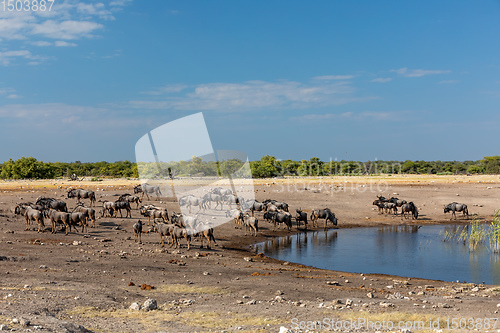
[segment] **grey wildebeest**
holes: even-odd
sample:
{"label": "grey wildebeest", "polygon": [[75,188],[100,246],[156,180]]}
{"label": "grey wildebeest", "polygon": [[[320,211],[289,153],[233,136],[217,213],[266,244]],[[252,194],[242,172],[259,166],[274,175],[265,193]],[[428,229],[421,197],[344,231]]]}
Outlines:
{"label": "grey wildebeest", "polygon": [[147,197],[149,201],[150,199],[149,194],[155,194],[158,199],[162,194],[159,186],[150,185],[146,183],[143,184],[135,186],[134,188],[134,192],[135,194],[142,193],[142,198],[144,197],[144,193]]}
{"label": "grey wildebeest", "polygon": [[179,248],[180,245],[179,240],[183,238],[185,238],[187,242],[187,249],[189,250],[190,248],[191,236],[185,228],[174,226],[173,230],[172,231],[172,237],[175,248]]}
{"label": "grey wildebeest", "polygon": [[148,217],[148,226],[150,223],[151,218],[155,219],[156,218],[160,218],[164,220],[164,222],[170,221],[169,220],[169,218],[167,209],[162,209],[157,207],[151,206],[144,206],[140,208],[140,214],[144,216],[144,217]]}
{"label": "grey wildebeest", "polygon": [[242,223],[243,219],[243,212],[237,209],[232,209],[228,211],[226,211],[226,217],[234,219],[234,222],[235,228],[238,228],[241,221]]}
{"label": "grey wildebeest", "polygon": [[141,199],[137,196],[128,194],[124,194],[120,196],[117,201],[125,201],[131,203],[129,204],[136,203],[136,209],[140,209],[139,208],[140,203],[142,203]]}
{"label": "grey wildebeest", "polygon": [[56,233],[57,232],[56,227],[57,223],[62,224],[65,226],[66,235],[68,235],[68,233],[71,229],[70,218],[70,214],[65,212],[61,212],[53,209],[49,209],[44,211],[45,217],[49,218],[51,222],[52,226],[52,233]]}
{"label": "grey wildebeest", "polygon": [[37,223],[38,225],[38,232],[44,232],[45,224],[44,226],[43,216],[42,212],[39,210],[37,210],[28,205],[19,204],[15,207],[14,211],[16,215],[21,215],[25,217],[26,221],[26,229],[24,230],[30,230],[30,222],[33,221]]}
{"label": "grey wildebeest", "polygon": [[216,204],[216,206],[214,207],[214,211],[220,204],[220,210],[223,210],[223,198],[220,194],[208,193],[203,196],[203,199],[206,204],[207,203],[209,208],[211,209],[211,202],[215,202]]}
{"label": "grey wildebeest", "polygon": [[280,211],[276,211],[278,212],[267,212],[264,214],[264,218],[270,219],[274,226],[273,230],[277,229],[276,228],[276,225],[279,224],[278,229],[282,228],[281,227],[281,223],[283,223],[287,226],[288,230],[291,230],[292,226],[292,215],[288,212]]}
{"label": "grey wildebeest", "polygon": [[304,227],[307,228],[307,220],[308,222],[307,214],[308,213],[304,212],[299,208],[300,209],[296,209],[296,215],[295,217],[297,226],[299,226],[300,222],[300,221],[304,222]]}
{"label": "grey wildebeest", "polygon": [[174,245],[173,238],[173,230],[175,226],[174,224],[168,224],[161,222],[155,222],[154,227],[154,231],[159,233],[160,235],[160,239],[161,247],[164,247],[164,238],[170,236],[172,240],[170,248]]}
{"label": "grey wildebeest", "polygon": [[257,218],[249,215],[250,214],[245,214],[243,221],[243,223],[245,226],[245,235],[247,235],[247,231],[249,230],[254,232],[254,237],[257,236],[258,228],[258,222]]}
{"label": "grey wildebeest", "polygon": [[96,197],[95,196],[95,192],[90,190],[78,189],[72,189],[68,191],[67,196],[68,198],[72,198],[76,197],[78,203],[81,203],[80,199],[86,199],[86,198],[90,199],[90,205],[88,206],[92,207],[92,203],[95,208]]}
{"label": "grey wildebeest", "polygon": [[247,208],[251,211],[251,215],[254,216],[254,211],[259,211],[266,212],[267,208],[267,205],[263,203],[261,203],[255,200],[253,200],[249,202],[249,207]]}
{"label": "grey wildebeest", "polygon": [[269,209],[270,205],[274,205],[277,209],[280,209],[287,212],[289,211],[289,207],[287,203],[281,202],[275,201],[277,200],[268,199],[262,202],[267,205],[269,211]]}
{"label": "grey wildebeest", "polygon": [[412,219],[418,219],[418,210],[417,208],[413,202],[409,202],[407,203],[402,205],[402,219],[405,218],[409,218],[411,214]]}
{"label": "grey wildebeest", "polygon": [[88,216],[86,213],[78,212],[72,212],[74,213],[69,213],[69,223],[74,226],[76,231],[78,231],[77,227],[78,225],[82,226],[82,233],[83,231],[84,233],[87,228],[87,220]]}
{"label": "grey wildebeest", "polygon": [[72,212],[77,212],[86,213],[87,215],[87,219],[91,221],[90,226],[91,228],[95,228],[95,223],[96,219],[95,210],[92,208],[86,207],[82,204],[78,204]]}
{"label": "grey wildebeest", "polygon": [[332,222],[335,226],[337,225],[338,221],[334,213],[328,208],[324,208],[326,209],[316,209],[312,211],[311,215],[311,219],[313,226],[317,226],[317,220],[320,219],[325,219],[325,224],[324,229],[328,228],[327,227],[327,223],[328,221]]}
{"label": "grey wildebeest", "polygon": [[44,210],[53,209],[62,212],[68,212],[66,203],[64,201],[53,198],[52,198],[41,197],[37,199],[36,204],[42,206]]}
{"label": "grey wildebeest", "polygon": [[218,194],[222,196],[233,195],[233,191],[230,189],[225,189],[221,187],[218,187],[214,189],[211,189],[210,193]]}
{"label": "grey wildebeest", "polygon": [[115,202],[105,201],[102,204],[101,218],[102,217],[108,217],[108,213],[109,215],[109,217],[114,217],[116,212],[117,215],[116,207],[116,203]]}
{"label": "grey wildebeest", "polygon": [[122,209],[125,209],[126,211],[126,217],[130,217],[131,219],[131,208],[129,202],[123,201],[115,201],[115,209],[120,212],[121,219],[123,217],[122,214]]}
{"label": "grey wildebeest", "polygon": [[457,218],[456,215],[456,211],[464,213],[463,214],[463,216],[469,218],[469,215],[467,205],[458,203],[456,202],[454,202],[449,204],[444,207],[444,213],[452,212],[452,217],[451,215],[450,221],[454,216],[456,221]]}
{"label": "grey wildebeest", "polygon": [[191,195],[187,196],[186,196],[179,199],[179,206],[187,206],[190,214],[191,212],[191,207],[194,206],[198,206],[199,208],[198,213],[201,209],[205,210],[204,199],[200,198],[197,198]]}
{"label": "grey wildebeest", "polygon": [[139,239],[139,243],[142,243],[141,234],[142,236],[142,229],[143,225],[141,221],[142,220],[138,220],[138,222],[133,225],[133,229],[135,242]]}

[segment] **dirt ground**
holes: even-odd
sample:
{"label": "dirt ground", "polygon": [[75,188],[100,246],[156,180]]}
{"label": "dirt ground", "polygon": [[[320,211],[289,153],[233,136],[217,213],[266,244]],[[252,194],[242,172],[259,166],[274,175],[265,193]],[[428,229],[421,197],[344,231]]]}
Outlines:
{"label": "dirt ground", "polygon": [[[211,249],[199,248],[199,241],[193,241],[191,249],[161,248],[158,233],[144,233],[140,244],[134,242],[132,226],[142,216],[134,208],[131,218],[98,218],[96,228],[89,228],[88,233],[51,234],[46,222],[46,232],[25,231],[25,221],[12,212],[16,202],[35,201],[40,195],[64,199],[72,210],[76,200],[66,198],[67,186],[95,189],[99,201],[116,199],[116,194],[131,193],[138,180],[116,180],[71,182],[54,180],[49,181],[21,181],[0,183],[0,329],[48,332],[259,332],[279,332],[282,326],[297,332],[337,331],[342,332],[402,331],[400,323],[413,332],[417,323],[423,321],[425,332],[462,326],[463,331],[497,332],[500,328],[497,324],[500,287],[446,282],[393,276],[361,274],[324,270],[276,260],[251,252],[251,244],[301,231],[294,225],[292,232],[283,230],[273,231],[272,224],[259,220],[259,234],[254,237],[228,223],[215,228],[214,234],[218,244]],[[491,220],[495,211],[499,208],[500,180],[498,176],[440,176],[380,177],[342,177],[319,179],[278,179],[260,180],[255,183],[256,198],[261,201],[269,198],[287,202],[294,214],[296,208],[308,209],[330,207],[339,219],[338,228],[418,223],[389,215],[379,215],[372,203],[377,194],[402,198],[415,203],[419,209],[419,224],[448,223],[450,216],[443,214],[443,205],[454,201],[467,203],[470,213],[486,221]],[[129,309],[134,302],[143,305],[148,298],[156,301],[157,309],[150,311]],[[161,199],[142,202],[164,206],[170,211],[180,211],[173,200]]]}

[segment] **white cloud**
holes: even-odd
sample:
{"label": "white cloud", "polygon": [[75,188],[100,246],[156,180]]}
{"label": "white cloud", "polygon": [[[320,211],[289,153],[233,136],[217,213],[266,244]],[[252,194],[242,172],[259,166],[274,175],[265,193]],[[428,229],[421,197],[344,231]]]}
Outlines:
{"label": "white cloud", "polygon": [[356,76],[352,75],[326,75],[324,76],[320,76],[314,77],[314,79],[319,80],[328,80],[326,81],[333,80],[347,80],[352,79]]}
{"label": "white cloud", "polygon": [[316,114],[308,114],[297,116],[289,118],[294,121],[321,121],[333,119],[334,120],[346,120],[361,121],[366,120],[371,121],[376,120],[380,121],[384,120],[389,121],[400,121],[404,119],[410,113],[409,111],[389,112],[379,112],[368,111],[364,112],[357,113],[353,112],[336,113]]}
{"label": "white cloud", "polygon": [[54,43],[56,47],[74,47],[78,45],[75,43],[63,41],[55,41],[55,43]]}
{"label": "white cloud", "polygon": [[95,16],[107,20],[113,20],[115,19],[111,12],[104,7],[106,6],[102,3],[85,3],[79,2],[76,6],[77,11],[82,14],[90,17]]}
{"label": "white cloud", "polygon": [[[25,45],[30,46],[76,46],[76,43],[61,43],[61,41],[72,41],[87,38],[93,38],[97,36],[99,32],[103,30],[104,26],[101,21],[115,20],[113,13],[121,9],[125,6],[131,3],[131,0],[116,0],[109,3],[89,0],[72,0],[58,1],[56,0],[52,7],[52,11],[4,11],[0,10],[0,39],[3,43],[3,51],[11,51],[7,42],[18,40],[25,41]],[[38,61],[30,61],[31,64],[41,63],[40,56]],[[0,62],[5,65],[5,61]]]}
{"label": "white cloud", "polygon": [[12,60],[16,58],[33,59],[33,60],[39,58],[37,57],[32,55],[30,51],[24,50],[15,50],[17,51],[12,51],[0,52],[0,64],[4,65],[5,66],[9,65]]}
{"label": "white cloud", "polygon": [[96,30],[104,28],[103,24],[87,21],[74,21],[72,20],[59,22],[51,20],[49,20],[39,24],[34,25],[32,32],[32,34],[37,34],[42,35],[49,38],[56,39],[64,39],[69,40],[78,39],[84,37],[90,38],[95,36],[91,34]]}
{"label": "white cloud", "polygon": [[30,44],[42,47],[48,46],[52,46],[53,44],[53,43],[45,41],[35,41]]}
{"label": "white cloud", "polygon": [[444,81],[440,81],[439,84],[453,84],[461,82],[458,80],[442,80]]}
{"label": "white cloud", "polygon": [[[293,108],[322,107],[362,101],[375,97],[358,97],[354,96],[355,89],[346,82],[318,82],[311,84],[283,80],[277,82],[255,81],[249,81],[242,83],[215,83],[203,84],[190,88],[180,85],[168,86],[145,93],[158,96],[153,100],[138,100],[130,101],[127,105],[136,108],[159,109],[194,110],[219,110],[223,111],[230,110],[236,111],[241,110],[288,107]],[[169,94],[183,91],[182,96],[167,96]]]}
{"label": "white cloud", "polygon": [[392,78],[374,78],[376,79],[372,79],[371,82],[385,83],[388,82],[392,81]]}
{"label": "white cloud", "polygon": [[396,73],[405,77],[420,77],[428,75],[443,74],[451,73],[451,71],[449,70],[429,70],[417,69],[409,70],[409,69],[405,67],[400,69],[395,70],[391,70],[392,72],[396,72]]}
{"label": "white cloud", "polygon": [[141,92],[141,94],[150,95],[161,95],[167,93],[174,93],[179,92],[188,88],[188,86],[180,84],[173,84],[171,85],[167,85],[163,87],[161,87],[155,90]]}

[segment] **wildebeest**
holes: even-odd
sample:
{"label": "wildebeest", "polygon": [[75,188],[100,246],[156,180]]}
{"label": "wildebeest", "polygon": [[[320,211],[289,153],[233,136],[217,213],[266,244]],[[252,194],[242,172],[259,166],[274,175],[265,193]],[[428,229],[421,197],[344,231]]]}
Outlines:
{"label": "wildebeest", "polygon": [[215,202],[216,204],[216,206],[214,207],[214,211],[220,204],[220,210],[223,210],[223,198],[220,194],[208,193],[203,196],[203,199],[206,204],[207,203],[209,208],[211,209],[211,202]]}
{"label": "wildebeest", "polygon": [[[284,223],[288,228],[288,230],[291,230],[292,226],[292,215],[288,212],[280,211],[276,211],[278,212],[266,212],[264,215],[265,218],[270,218],[270,219],[274,225],[273,230],[277,229],[276,228],[276,224],[280,223]],[[278,229],[280,229],[281,228],[281,224],[279,224]]]}
{"label": "wildebeest", "polygon": [[301,220],[302,222],[303,220],[306,229],[307,227],[307,222],[308,218],[307,217],[307,213],[302,211],[300,208],[298,209],[296,209],[296,215],[295,217],[297,226],[299,226]]}
{"label": "wildebeest", "polygon": [[[410,214],[411,214],[412,219],[418,219],[418,210],[414,203],[413,202],[409,202],[407,203],[402,205],[402,219],[405,218],[409,218]],[[408,212],[408,217],[407,215]]]}
{"label": "wildebeest", "polygon": [[108,217],[108,213],[109,213],[109,217],[114,217],[115,213],[117,213],[116,208],[116,202],[104,201],[102,205],[102,209],[101,216],[104,217]]}
{"label": "wildebeest", "polygon": [[139,243],[142,243],[141,234],[142,236],[142,229],[143,225],[141,221],[142,220],[138,220],[138,222],[133,225],[133,229],[135,241],[136,243],[139,238]]}
{"label": "wildebeest", "polygon": [[380,194],[377,194],[377,200],[379,200],[381,202],[387,202],[390,200],[384,197]]}
{"label": "wildebeest", "polygon": [[136,209],[139,209],[139,204],[143,202],[141,200],[138,196],[127,194],[122,194],[118,199],[118,201],[125,201],[131,203],[136,203]]}
{"label": "wildebeest", "polygon": [[254,236],[257,236],[258,228],[258,222],[257,218],[249,215],[250,214],[245,214],[243,221],[243,223],[245,226],[245,235],[247,235],[248,228],[249,229],[254,231]]}
{"label": "wildebeest", "polygon": [[81,204],[77,205],[73,211],[73,212],[77,212],[86,213],[87,215],[88,220],[92,221],[91,222],[90,226],[91,228],[95,228],[95,220],[96,222],[95,210],[92,208],[86,207],[82,205],[84,204]]}
{"label": "wildebeest", "polygon": [[198,206],[199,208],[198,213],[201,209],[205,210],[205,200],[201,198],[197,198],[191,195],[179,198],[179,206],[187,206],[190,214],[191,212],[191,207],[194,206]]}
{"label": "wildebeest", "polygon": [[238,228],[241,220],[242,223],[243,219],[243,212],[237,209],[232,209],[228,211],[226,211],[226,217],[234,219],[234,222],[235,228]]}
{"label": "wildebeest", "polygon": [[267,205],[263,203],[261,203],[255,200],[251,200],[253,201],[250,201],[248,209],[251,211],[251,215],[254,216],[254,211],[261,211],[265,212],[267,209]]}
{"label": "wildebeest", "polygon": [[155,219],[156,218],[160,218],[164,220],[164,222],[170,221],[169,220],[169,218],[167,209],[161,209],[157,207],[151,206],[144,206],[140,208],[140,214],[146,217],[148,217],[148,226],[150,223],[151,218]]}
{"label": "wildebeest", "polygon": [[82,233],[83,231],[84,233],[87,228],[87,219],[88,215],[86,213],[78,212],[72,212],[74,213],[69,213],[69,223],[74,226],[76,231],[78,231],[77,227],[78,225],[82,226]]}
{"label": "wildebeest", "polygon": [[232,194],[228,195],[224,195],[223,197],[223,200],[228,204],[230,209],[231,209],[233,204],[237,206],[239,205],[241,207],[245,200],[244,198],[240,196],[236,196]]}
{"label": "wildebeest", "polygon": [[120,210],[125,209],[126,211],[126,217],[132,217],[131,214],[131,208],[129,202],[123,201],[115,201],[115,209],[120,212],[120,216],[123,217],[122,215],[122,211]]}
{"label": "wildebeest", "polygon": [[49,210],[44,211],[45,217],[49,218],[52,224],[52,233],[57,233],[56,226],[59,223],[65,225],[66,235],[68,235],[68,233],[71,229],[70,218],[70,214],[65,212],[61,212],[53,209],[49,209]]}
{"label": "wildebeest", "polygon": [[328,228],[327,227],[327,222],[329,221],[333,223],[336,226],[338,222],[337,218],[336,218],[334,213],[328,208],[323,208],[325,209],[316,209],[312,211],[311,215],[311,219],[313,226],[317,226],[317,220],[320,219],[325,219],[325,224],[324,229]]}
{"label": "wildebeest", "polygon": [[452,212],[452,217],[451,215],[450,221],[454,216],[456,221],[457,218],[456,215],[456,211],[464,213],[463,214],[463,216],[469,218],[469,215],[467,205],[458,203],[456,202],[454,202],[449,204],[444,207],[444,213]]}
{"label": "wildebeest", "polygon": [[26,220],[26,229],[24,230],[30,230],[30,222],[33,221],[37,223],[38,225],[38,232],[44,232],[45,224],[44,226],[43,215],[41,211],[35,209],[28,205],[18,204],[15,208],[15,214],[24,216]]}
{"label": "wildebeest", "polygon": [[42,206],[44,210],[53,209],[62,212],[68,212],[66,203],[64,201],[55,199],[56,198],[53,198],[41,197],[37,199],[36,204]]}
{"label": "wildebeest", "polygon": [[162,194],[159,186],[150,185],[146,183],[143,183],[145,184],[138,185],[134,187],[134,192],[135,194],[142,193],[142,198],[144,197],[144,193],[147,197],[149,201],[150,199],[149,194],[155,194],[158,199]]}
{"label": "wildebeest", "polygon": [[267,205],[269,207],[270,204],[276,206],[277,209],[280,209],[287,212],[289,211],[289,207],[287,203],[281,202],[279,202],[275,200],[270,199],[266,199],[266,200],[262,202]]}
{"label": "wildebeest", "polygon": [[396,197],[391,197],[389,200],[389,202],[393,202],[392,203],[396,204],[397,207],[401,207],[402,205],[407,203],[407,201],[406,200],[402,200]]}
{"label": "wildebeest", "polygon": [[221,187],[220,187],[213,189],[209,192],[211,193],[218,194],[222,196],[224,196],[233,195],[233,191],[230,189],[225,189]]}
{"label": "wildebeest", "polygon": [[180,246],[179,241],[181,238],[185,238],[187,242],[187,249],[189,250],[190,248],[191,236],[187,231],[185,228],[174,226],[174,227],[171,234],[172,234],[173,242],[175,244],[175,248],[177,248]]}
{"label": "wildebeest", "polygon": [[174,245],[172,232],[175,226],[174,224],[168,224],[161,222],[156,222],[154,225],[154,230],[160,234],[160,241],[161,247],[164,247],[164,238],[168,237],[169,236],[172,238],[171,247]]}
{"label": "wildebeest", "polygon": [[76,197],[77,198],[77,202],[81,204],[80,199],[86,199],[86,198],[90,199],[90,205],[88,206],[92,207],[92,203],[95,206],[96,199],[94,191],[81,189],[72,189],[68,191],[67,196],[68,198],[72,198]]}

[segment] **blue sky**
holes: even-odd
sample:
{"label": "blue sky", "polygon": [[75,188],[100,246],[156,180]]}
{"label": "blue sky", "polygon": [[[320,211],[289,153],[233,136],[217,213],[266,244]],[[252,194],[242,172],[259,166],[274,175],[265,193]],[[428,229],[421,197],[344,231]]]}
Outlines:
{"label": "blue sky", "polygon": [[268,154],[284,159],[308,159],[312,157],[355,160],[476,160],[488,155],[499,155],[500,123],[500,1],[206,1],[154,1],[122,0],[100,1],[55,0],[51,12],[0,12],[0,161],[30,155],[45,161],[98,161],[135,160],[134,144],[147,132],[167,122],[203,111],[214,148],[245,151],[252,160]]}

